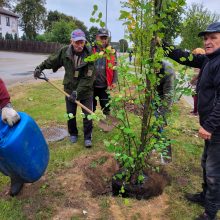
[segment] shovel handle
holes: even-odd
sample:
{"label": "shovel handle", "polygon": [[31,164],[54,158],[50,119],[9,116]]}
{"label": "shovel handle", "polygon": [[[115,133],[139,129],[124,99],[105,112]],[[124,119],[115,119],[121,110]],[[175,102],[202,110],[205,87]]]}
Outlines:
{"label": "shovel handle", "polygon": [[[75,100],[75,103],[86,111],[91,114],[94,114],[94,112],[89,109],[81,103],[79,101]],[[62,93],[67,97],[71,96],[70,95],[61,89],[49,80],[46,81],[49,83],[58,90]]]}
{"label": "shovel handle", "polygon": [[[46,77],[44,73],[43,72],[43,77],[39,77],[40,79],[44,79],[46,81],[62,93],[67,97],[71,96],[70,95],[61,89],[53,83],[47,78]],[[94,114],[94,112],[89,109],[81,103],[79,101],[75,100],[75,103],[86,111],[91,114]]]}

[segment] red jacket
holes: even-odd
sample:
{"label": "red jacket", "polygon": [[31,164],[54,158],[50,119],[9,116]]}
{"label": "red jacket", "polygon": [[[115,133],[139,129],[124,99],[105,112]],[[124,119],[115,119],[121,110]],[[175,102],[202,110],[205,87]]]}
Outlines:
{"label": "red jacket", "polygon": [[[114,73],[113,71],[113,67],[115,64],[115,57],[114,55],[110,55],[110,59],[107,59],[106,57],[106,73],[107,81],[107,85],[110,86],[112,85]],[[96,53],[96,49],[97,48],[93,47],[93,53]]]}
{"label": "red jacket", "polygon": [[0,107],[1,109],[7,105],[10,101],[10,97],[8,92],[3,81],[2,80],[1,78],[0,80]]}

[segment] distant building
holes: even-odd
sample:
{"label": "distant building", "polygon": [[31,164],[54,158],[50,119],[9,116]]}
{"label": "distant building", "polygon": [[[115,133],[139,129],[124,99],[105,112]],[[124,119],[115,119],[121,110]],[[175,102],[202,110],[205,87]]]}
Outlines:
{"label": "distant building", "polygon": [[9,11],[2,8],[0,8],[0,38],[5,37],[6,33],[12,34],[14,38],[15,33],[16,34],[18,35],[18,20],[19,16],[14,13]]}

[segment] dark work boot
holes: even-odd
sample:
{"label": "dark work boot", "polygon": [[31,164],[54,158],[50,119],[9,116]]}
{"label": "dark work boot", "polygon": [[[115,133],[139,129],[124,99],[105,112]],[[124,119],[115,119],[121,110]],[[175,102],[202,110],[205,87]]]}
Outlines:
{"label": "dark work boot", "polygon": [[197,217],[195,220],[215,220],[218,218],[214,217],[216,216],[212,217],[205,212],[204,213]]}
{"label": "dark work boot", "polygon": [[18,195],[22,188],[23,188],[24,182],[22,180],[14,178],[11,178],[11,183],[10,192],[9,191],[10,196],[13,196],[11,197]]}
{"label": "dark work boot", "polygon": [[199,205],[203,206],[205,205],[205,201],[204,194],[203,192],[199,192],[201,193],[191,194],[189,193],[185,194],[185,197],[188,201],[199,204]]}

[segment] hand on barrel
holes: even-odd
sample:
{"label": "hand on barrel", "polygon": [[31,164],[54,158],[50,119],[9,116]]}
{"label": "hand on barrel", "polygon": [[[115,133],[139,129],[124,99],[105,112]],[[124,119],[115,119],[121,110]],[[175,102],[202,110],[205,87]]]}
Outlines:
{"label": "hand on barrel", "polygon": [[13,126],[15,124],[20,120],[20,117],[18,113],[11,107],[5,106],[7,107],[2,108],[2,120],[3,122],[8,124],[9,126]]}

